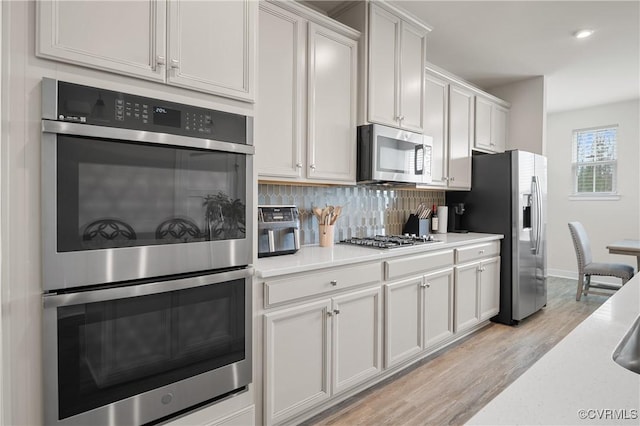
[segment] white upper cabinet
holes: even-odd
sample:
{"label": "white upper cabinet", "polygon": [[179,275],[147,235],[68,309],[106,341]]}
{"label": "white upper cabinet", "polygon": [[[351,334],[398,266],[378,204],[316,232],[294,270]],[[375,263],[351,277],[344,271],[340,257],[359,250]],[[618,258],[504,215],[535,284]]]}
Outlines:
{"label": "white upper cabinet", "polygon": [[459,86],[454,85],[450,85],[449,90],[449,159],[448,188],[467,189],[471,188],[471,150],[474,131],[474,104],[473,100],[474,96],[472,92]]}
{"label": "white upper cabinet", "polygon": [[258,93],[256,105],[255,138],[258,179],[274,181],[355,184],[356,169],[357,83],[357,43],[359,33],[295,3],[272,3],[260,2]]}
{"label": "white upper cabinet", "polygon": [[426,36],[429,30],[404,20],[396,14],[370,2],[369,50],[368,111],[368,120],[370,121],[419,132],[423,132],[423,104],[424,88],[423,84],[426,46]]}
{"label": "white upper cabinet", "polygon": [[356,150],[357,42],[318,25],[309,22],[309,51],[307,91],[308,131],[308,178],[335,181],[354,182],[356,175]]}
{"label": "white upper cabinet", "polygon": [[254,101],[254,77],[257,16],[257,2],[250,0],[201,2],[179,0],[168,2],[162,0],[142,2],[86,1],[82,2],[53,0],[38,2],[38,30],[36,54],[42,57],[160,82],[245,101]]}
{"label": "white upper cabinet", "polygon": [[480,97],[475,97],[475,132],[474,147],[482,149],[490,150],[492,149],[491,128],[491,115],[492,103],[487,100]]}
{"label": "white upper cabinet", "polygon": [[167,65],[169,69],[168,80],[170,84],[243,100],[254,100],[254,74],[256,45],[255,30],[257,23],[257,2],[250,0],[230,1],[170,1],[168,17],[169,28]]}
{"label": "white upper cabinet", "polygon": [[401,36],[400,61],[399,100],[401,121],[400,126],[405,129],[419,132],[423,132],[423,110],[425,63],[426,40],[427,30],[403,21]]}
{"label": "white upper cabinet", "polygon": [[362,39],[360,61],[362,84],[360,90],[361,107],[360,124],[368,122],[377,123],[422,133],[423,125],[424,80],[426,60],[426,37],[430,29],[410,15],[389,3],[363,1],[355,2],[334,16],[336,19],[366,34]]}
{"label": "white upper cabinet", "polygon": [[261,2],[259,14],[258,85],[254,127],[257,169],[260,176],[271,180],[286,179],[296,180],[302,178],[303,166],[303,141],[305,140],[303,115],[306,84],[306,20],[294,14],[266,2]]}
{"label": "white upper cabinet", "polygon": [[370,59],[368,82],[369,114],[369,121],[399,126],[398,88],[399,76],[399,57],[398,53],[401,21],[399,18],[379,7],[372,5],[370,12],[370,28],[369,39],[370,47],[369,51]]}
{"label": "white upper cabinet", "polygon": [[432,181],[428,186],[443,187],[447,188],[448,176],[448,161],[449,157],[448,150],[448,109],[449,83],[445,80],[430,74],[425,75],[425,95],[424,118],[424,134],[432,137]]}
{"label": "white upper cabinet", "polygon": [[[146,2],[130,2],[125,5],[121,2],[103,1],[53,1],[37,1],[38,15],[37,56],[59,60],[158,81],[165,81],[164,68],[157,63],[157,56],[165,53],[166,27],[166,1]],[[126,5],[126,13],[122,10]]]}
{"label": "white upper cabinet", "polygon": [[480,96],[476,96],[475,101],[475,130],[474,149],[489,152],[504,152],[506,143],[507,109],[488,99]]}

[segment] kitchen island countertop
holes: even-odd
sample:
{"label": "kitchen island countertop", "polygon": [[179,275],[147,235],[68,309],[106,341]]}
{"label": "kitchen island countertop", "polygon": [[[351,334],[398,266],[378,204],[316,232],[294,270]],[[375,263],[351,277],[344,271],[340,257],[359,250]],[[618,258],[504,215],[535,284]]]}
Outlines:
{"label": "kitchen island countertop", "polygon": [[321,247],[317,245],[303,246],[296,254],[261,258],[254,265],[256,277],[264,278],[339,266],[363,262],[387,259],[402,256],[419,254],[437,250],[450,249],[461,246],[492,241],[502,239],[503,235],[495,234],[471,233],[460,234],[456,233],[448,233],[446,234],[434,234],[434,237],[443,242],[418,245],[394,249],[377,249],[337,243],[332,247]]}
{"label": "kitchen island countertop", "polygon": [[639,273],[514,382],[469,420],[468,424],[479,425],[527,424],[564,425],[609,424],[640,424],[640,375],[618,365],[612,358],[613,353],[640,313],[640,275]]}

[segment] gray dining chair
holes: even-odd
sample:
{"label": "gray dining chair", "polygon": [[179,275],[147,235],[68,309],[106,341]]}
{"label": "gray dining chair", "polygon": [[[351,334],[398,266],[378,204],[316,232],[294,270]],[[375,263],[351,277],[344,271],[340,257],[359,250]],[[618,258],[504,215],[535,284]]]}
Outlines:
{"label": "gray dining chair", "polygon": [[634,276],[634,267],[625,264],[615,263],[601,263],[592,261],[592,257],[589,238],[584,227],[580,222],[575,221],[568,224],[576,252],[578,267],[578,283],[577,287],[576,300],[579,301],[582,295],[592,294],[605,295],[611,295],[611,292],[602,292],[590,290],[593,288],[616,291],[621,287],[604,284],[591,284],[591,276],[612,276],[622,279],[622,286]]}

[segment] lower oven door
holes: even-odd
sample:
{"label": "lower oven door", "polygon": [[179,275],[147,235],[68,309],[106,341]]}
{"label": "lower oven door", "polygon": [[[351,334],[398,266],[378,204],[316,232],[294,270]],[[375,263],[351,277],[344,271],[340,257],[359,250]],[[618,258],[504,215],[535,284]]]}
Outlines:
{"label": "lower oven door", "polygon": [[251,383],[251,301],[250,268],[130,286],[44,296],[44,324],[45,424],[96,425],[144,424],[239,389]]}

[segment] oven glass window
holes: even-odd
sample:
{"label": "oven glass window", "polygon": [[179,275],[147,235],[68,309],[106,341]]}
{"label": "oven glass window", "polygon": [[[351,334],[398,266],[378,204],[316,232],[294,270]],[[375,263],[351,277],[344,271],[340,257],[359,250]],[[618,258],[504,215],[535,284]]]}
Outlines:
{"label": "oven glass window", "polygon": [[413,143],[398,139],[394,139],[382,136],[378,136],[377,145],[377,171],[409,175],[419,175],[423,174],[425,157],[424,146],[420,144]]}
{"label": "oven glass window", "polygon": [[58,344],[58,374],[59,414],[61,419],[83,412],[245,359],[245,279],[240,279],[223,283],[157,294],[57,308]]}
{"label": "oven glass window", "polygon": [[223,240],[245,239],[246,213],[246,157],[240,154],[149,144],[141,144],[80,137],[59,135],[57,146],[57,247],[59,252]]}

